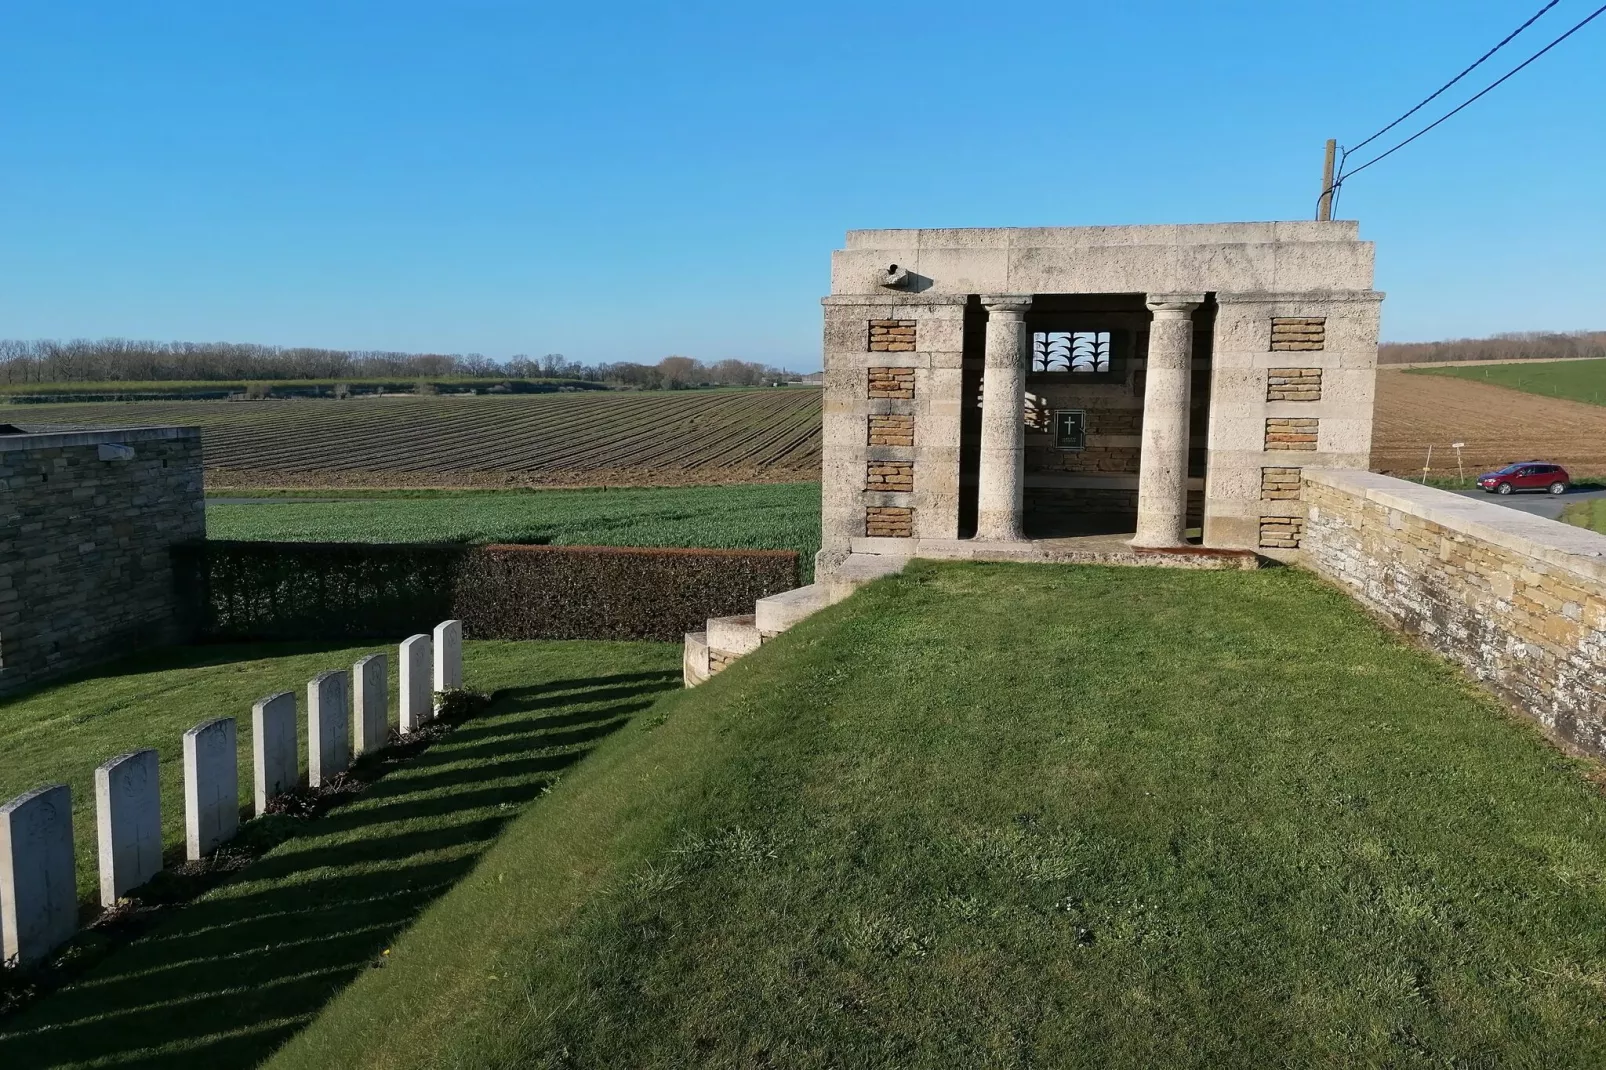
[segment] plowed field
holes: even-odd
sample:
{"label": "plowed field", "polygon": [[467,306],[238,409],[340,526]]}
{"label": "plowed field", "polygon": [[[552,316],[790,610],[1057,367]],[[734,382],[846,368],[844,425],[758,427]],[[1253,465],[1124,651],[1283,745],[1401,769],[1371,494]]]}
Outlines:
{"label": "plowed field", "polygon": [[1433,447],[1433,470],[1435,475],[1455,475],[1456,458],[1450,443],[1464,441],[1463,458],[1469,475],[1512,460],[1542,459],[1564,464],[1573,476],[1606,474],[1606,407],[1554,398],[1454,377],[1379,370],[1372,451],[1373,469],[1396,475],[1420,475],[1429,444]]}
{"label": "plowed field", "polygon": [[[202,401],[18,406],[6,409],[6,419],[18,422],[92,426],[190,424],[203,426],[209,487],[273,487],[675,486],[732,483],[818,481],[820,466],[820,392],[812,387],[755,391],[577,394],[512,397],[391,397],[340,401],[294,400],[245,402]],[[1541,458],[1565,464],[1576,475],[1606,474],[1606,408],[1451,377],[1379,370],[1372,457],[1376,470],[1418,476],[1431,443],[1435,474],[1454,474],[1452,442],[1463,441],[1466,467],[1479,470],[1515,459]]]}
{"label": "plowed field", "polygon": [[819,480],[821,393],[812,387],[747,391],[579,394],[508,397],[391,397],[333,400],[135,402],[20,406],[6,409],[7,420],[27,424],[106,426],[175,424],[203,426],[208,487],[666,486]]}

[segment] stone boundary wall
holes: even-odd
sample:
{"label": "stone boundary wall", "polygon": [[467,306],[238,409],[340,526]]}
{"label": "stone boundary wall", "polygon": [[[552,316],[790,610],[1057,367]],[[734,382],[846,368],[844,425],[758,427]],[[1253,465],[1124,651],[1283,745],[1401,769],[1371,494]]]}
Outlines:
{"label": "stone boundary wall", "polygon": [[192,426],[0,435],[0,580],[0,694],[142,647],[181,639],[183,627],[170,552],[175,545],[205,536],[201,432]]}
{"label": "stone boundary wall", "polygon": [[1494,504],[1369,472],[1306,468],[1302,491],[1308,512],[1303,544],[1306,565],[1343,587],[1361,603],[1461,665],[1504,700],[1538,722],[1556,739],[1577,752],[1606,757],[1606,536]]}

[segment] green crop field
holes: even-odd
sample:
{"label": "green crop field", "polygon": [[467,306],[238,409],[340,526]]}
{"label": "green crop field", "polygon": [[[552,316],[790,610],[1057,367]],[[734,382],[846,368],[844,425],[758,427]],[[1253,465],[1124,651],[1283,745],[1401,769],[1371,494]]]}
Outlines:
{"label": "green crop field", "polygon": [[820,487],[814,483],[672,488],[498,491],[454,493],[374,493],[350,500],[301,500],[291,495],[251,501],[216,497],[207,507],[208,536],[217,539],[362,542],[514,542],[577,545],[664,546],[799,550],[805,574],[810,572],[820,536]]}
{"label": "green crop field", "polygon": [[621,392],[500,396],[374,397],[329,400],[111,402],[17,406],[6,417],[16,423],[92,427],[180,424],[202,427],[208,487],[367,487],[660,486],[816,480],[820,477],[821,399],[818,389],[799,387],[725,391]]}
{"label": "green crop field", "polygon": [[1589,403],[1606,405],[1606,360],[1575,360],[1571,361],[1533,361],[1454,367],[1410,369],[1409,373],[1446,376],[1507,387],[1529,393]]}

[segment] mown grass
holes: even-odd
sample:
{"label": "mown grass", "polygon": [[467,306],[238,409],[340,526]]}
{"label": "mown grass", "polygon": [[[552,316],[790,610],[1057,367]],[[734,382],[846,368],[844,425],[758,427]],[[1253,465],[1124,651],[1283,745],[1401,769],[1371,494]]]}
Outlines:
{"label": "mown grass", "polygon": [[272,1067],[1117,1067],[1590,1066],[1606,1060],[1606,808],[1581,762],[1567,759],[1443,664],[1388,635],[1340,594],[1293,570],[1223,573],[988,565],[924,565],[827,610],[621,733],[502,836],[475,869],[395,943],[385,969],[365,972],[268,1064]]}
{"label": "mown grass", "polygon": [[311,644],[247,644],[171,648],[131,657],[68,680],[0,702],[0,800],[51,783],[66,782],[72,790],[79,899],[98,903],[93,770],[100,763],[128,751],[151,747],[158,750],[165,845],[175,849],[183,844],[182,735],[190,727],[216,716],[236,718],[241,806],[252,803],[250,716],[253,701],[284,689],[296,692],[301,753],[306,749],[305,685],[319,671],[350,667],[358,657],[383,650],[389,654],[390,695],[396,695],[396,655],[381,644],[358,647]]}
{"label": "mown grass", "polygon": [[1560,518],[1564,522],[1606,534],[1606,499],[1592,499],[1571,503],[1564,508]]}
{"label": "mown grass", "polygon": [[[420,755],[384,768],[382,777],[341,807],[309,821],[273,816],[266,821],[298,826],[284,842],[194,903],[169,909],[165,919],[64,987],[0,1023],[0,1065],[8,1070],[50,1066],[226,1067],[255,1065],[310,1019],[333,994],[359,974],[385,966],[388,943],[429,904],[470,871],[501,829],[599,741],[679,684],[677,647],[662,644],[476,642],[465,647],[465,682],[500,694],[488,711],[451,729]],[[174,653],[170,665],[126,665],[124,676],[82,680],[5,709],[9,727],[28,717],[44,717],[37,733],[63,741],[59,757],[42,747],[21,754],[4,745],[8,777],[26,762],[25,779],[79,774],[76,763],[140,744],[177,742],[176,729],[217,714],[237,712],[266,689],[291,686],[311,667],[353,651],[298,652],[275,658],[267,650],[249,650],[244,661]],[[163,800],[168,820],[182,815],[182,797],[164,761]],[[54,712],[108,707],[95,725],[68,725]],[[80,838],[93,812],[76,816]]]}
{"label": "mown grass", "polygon": [[[820,536],[820,490],[816,483],[667,488],[467,492],[429,495],[407,492],[368,496],[349,501],[298,501],[288,496],[251,504],[210,504],[207,509],[208,536],[217,539],[364,542],[513,542],[576,545],[656,546],[799,550],[805,574],[811,574]],[[249,497],[251,492],[230,492],[219,497]],[[334,490],[323,497],[345,496]]]}
{"label": "mown grass", "polygon": [[1606,404],[1606,360],[1578,360],[1574,361],[1525,361],[1503,364],[1409,369],[1407,373],[1449,376],[1502,386],[1530,393],[1593,404]]}

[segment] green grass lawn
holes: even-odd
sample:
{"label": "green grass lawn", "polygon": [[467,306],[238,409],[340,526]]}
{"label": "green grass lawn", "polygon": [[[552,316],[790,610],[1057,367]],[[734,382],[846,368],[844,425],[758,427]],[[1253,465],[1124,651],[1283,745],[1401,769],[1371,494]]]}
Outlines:
{"label": "green grass lawn", "polygon": [[1113,1067],[1596,1066],[1606,1061],[1606,804],[1586,773],[1443,663],[1401,643],[1337,592],[1292,569],[1248,573],[957,564],[918,566],[814,617],[696,690],[668,698],[650,721],[629,724],[504,834],[471,871],[269,1063],[273,1067]]}
{"label": "green grass lawn", "polygon": [[[499,491],[422,494],[415,492],[370,493],[349,501],[299,501],[296,496],[277,496],[262,504],[212,504],[207,507],[208,536],[217,539],[394,542],[539,542],[574,545],[663,546],[799,550],[805,574],[811,574],[820,531],[820,489],[816,483],[640,489]],[[231,491],[218,496],[226,499],[254,496],[248,491]],[[339,491],[312,495],[324,498],[346,497]]]}
{"label": "green grass lawn", "polygon": [[[661,644],[581,642],[551,643],[472,642],[465,645],[465,683],[501,694],[485,713],[456,727],[415,758],[397,763],[351,802],[300,826],[297,834],[195,902],[178,908],[128,946],[115,950],[78,980],[0,1023],[0,1065],[10,1070],[48,1066],[226,1067],[254,1065],[305,1024],[339,988],[384,961],[383,950],[424,908],[470,871],[501,829],[592,747],[679,683],[679,648]],[[80,868],[93,875],[93,809],[84,806],[92,764],[131,747],[154,744],[163,751],[163,801],[169,841],[177,840],[183,801],[176,772],[179,732],[208,716],[249,713],[249,702],[271,690],[300,687],[314,670],[344,663],[369,648],[324,651],[216,647],[181,650],[131,663],[0,707],[3,794],[56,778],[74,784]]]}
{"label": "green grass lawn", "polygon": [[1597,532],[1606,533],[1606,499],[1593,499],[1569,504],[1563,510],[1561,518],[1564,522],[1593,530]]}
{"label": "green grass lawn", "polygon": [[1526,361],[1498,364],[1408,369],[1408,373],[1450,376],[1502,386],[1540,395],[1596,404],[1606,404],[1606,360],[1579,360],[1575,361]]}

